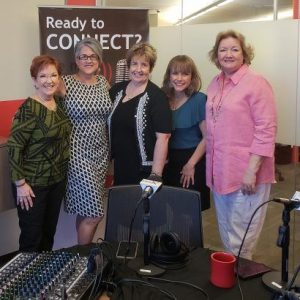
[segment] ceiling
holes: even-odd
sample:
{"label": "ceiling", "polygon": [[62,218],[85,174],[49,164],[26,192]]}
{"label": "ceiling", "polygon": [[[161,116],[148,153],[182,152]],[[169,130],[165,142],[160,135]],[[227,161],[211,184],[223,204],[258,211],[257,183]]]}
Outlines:
{"label": "ceiling", "polygon": [[[186,24],[213,23],[260,20],[273,19],[273,4],[277,1],[278,9],[278,19],[288,18],[292,18],[292,0],[235,0],[225,5],[221,6],[194,19]],[[181,19],[197,11],[201,10],[210,5],[223,2],[219,0],[98,0],[96,5],[108,7],[133,7],[146,8],[150,9],[150,15],[153,16],[151,24],[153,26],[162,26],[173,25]]]}

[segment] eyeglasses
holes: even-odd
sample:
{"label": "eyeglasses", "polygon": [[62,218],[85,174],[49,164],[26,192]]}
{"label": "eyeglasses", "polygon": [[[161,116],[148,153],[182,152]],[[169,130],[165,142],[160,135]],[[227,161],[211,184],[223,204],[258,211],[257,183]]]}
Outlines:
{"label": "eyeglasses", "polygon": [[95,54],[89,55],[89,56],[85,54],[81,54],[83,55],[79,55],[78,58],[79,60],[86,61],[89,59],[92,61],[96,61],[98,60],[98,56]]}

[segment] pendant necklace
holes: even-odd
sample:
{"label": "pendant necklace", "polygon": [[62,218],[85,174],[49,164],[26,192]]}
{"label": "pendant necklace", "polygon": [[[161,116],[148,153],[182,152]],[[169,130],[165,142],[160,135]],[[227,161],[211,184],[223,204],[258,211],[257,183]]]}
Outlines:
{"label": "pendant necklace", "polygon": [[225,80],[226,79],[222,80],[222,84],[221,86],[220,93],[218,93],[212,98],[211,103],[212,101],[210,109],[213,122],[214,123],[216,123],[219,116],[221,112],[222,105],[224,101],[228,96],[232,90],[233,88],[227,91],[227,92],[224,96],[224,90]]}

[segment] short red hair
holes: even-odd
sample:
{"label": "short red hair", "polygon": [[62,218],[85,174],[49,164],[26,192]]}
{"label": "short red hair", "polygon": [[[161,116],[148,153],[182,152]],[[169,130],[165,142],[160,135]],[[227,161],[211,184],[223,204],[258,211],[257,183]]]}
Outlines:
{"label": "short red hair", "polygon": [[62,71],[61,65],[58,60],[55,59],[55,58],[48,55],[41,55],[33,58],[30,70],[31,77],[36,79],[38,74],[40,71],[40,70],[49,65],[54,65],[57,70],[58,74],[61,75]]}

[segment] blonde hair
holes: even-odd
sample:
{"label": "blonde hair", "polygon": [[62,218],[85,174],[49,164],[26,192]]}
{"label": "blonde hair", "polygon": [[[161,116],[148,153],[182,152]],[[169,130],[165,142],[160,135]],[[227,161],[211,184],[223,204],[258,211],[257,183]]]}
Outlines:
{"label": "blonde hair", "polygon": [[150,71],[151,73],[155,65],[157,57],[157,53],[155,48],[153,46],[146,42],[142,42],[132,46],[128,51],[126,55],[126,60],[128,69],[130,67],[131,61],[134,56],[144,56],[149,63],[150,67]]}
{"label": "blonde hair", "polygon": [[213,47],[209,52],[209,56],[212,63],[213,62],[217,67],[217,68],[221,69],[220,62],[219,64],[218,57],[218,50],[220,43],[222,40],[230,37],[238,40],[242,49],[244,61],[242,62],[250,66],[252,60],[254,57],[254,51],[251,45],[246,44],[245,37],[240,33],[233,30],[228,30],[219,33],[216,38],[215,43]]}

